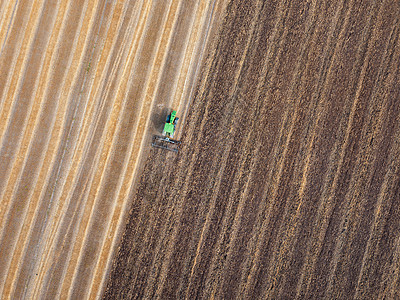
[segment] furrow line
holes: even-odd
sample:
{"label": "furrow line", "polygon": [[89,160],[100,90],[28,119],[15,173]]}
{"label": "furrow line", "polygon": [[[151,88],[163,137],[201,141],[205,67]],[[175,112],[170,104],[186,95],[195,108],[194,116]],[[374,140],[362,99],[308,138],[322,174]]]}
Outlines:
{"label": "furrow line", "polygon": [[[230,216],[234,213],[233,222],[233,229],[232,238],[227,237],[228,239],[228,246],[224,246],[229,249],[227,254],[228,260],[232,255],[232,250],[236,240],[240,226],[238,225],[241,219],[243,210],[244,202],[249,184],[253,175],[253,170],[251,167],[248,178],[245,182],[245,186],[236,209],[234,209],[234,196],[239,190],[241,178],[241,175],[245,173],[244,168],[248,155],[242,154],[239,160],[239,171],[235,176],[232,191],[229,196],[228,213],[225,214],[222,227],[226,228],[227,224],[230,220]],[[267,79],[267,74],[269,70],[268,66],[272,58],[272,46],[270,46],[266,53],[261,74],[263,74],[257,85],[255,99],[260,99],[261,88],[265,83]],[[269,39],[268,45],[272,45],[278,30],[278,25],[282,19],[284,5],[282,1],[279,7],[278,20],[275,24],[273,31]],[[251,114],[252,116],[252,125],[248,128],[253,128],[257,118],[266,112],[262,109],[266,107],[258,103],[254,108]],[[226,264],[216,267],[223,262],[218,263],[218,257],[214,254],[211,263],[210,270],[212,271],[217,270],[222,267],[226,268]],[[223,244],[222,237],[227,236],[228,234],[227,230],[223,230],[220,234],[219,242],[214,252],[219,254],[222,250]],[[211,298],[217,293],[217,288],[221,283],[222,277],[218,275],[211,288]],[[250,130],[247,134],[245,140],[245,145],[243,148],[243,153],[247,153],[246,149],[253,146],[248,143],[253,132]],[[279,57],[278,55],[274,64],[273,65],[272,75],[268,78],[273,78],[276,73],[278,65],[277,61]],[[252,161],[254,167],[258,156],[258,150],[256,146],[256,152],[253,156]],[[261,35],[257,37],[260,39]],[[260,105],[261,107],[261,114],[260,111]]]}
{"label": "furrow line", "polygon": [[[16,239],[19,234],[15,235],[9,235],[8,232],[20,232],[22,223],[21,225],[20,219],[26,214],[26,208],[28,200],[27,198],[25,201],[14,202],[10,201],[9,206],[7,210],[7,217],[3,221],[2,226],[3,230],[2,235],[2,244],[10,249],[15,247]],[[0,264],[3,271],[8,270],[9,263],[5,263],[9,260],[9,255],[11,255],[12,251],[9,253],[4,248],[1,253],[3,253]],[[13,129],[17,131],[18,130],[17,125],[18,127],[17,120],[14,123],[15,125]],[[12,133],[8,134],[6,134],[9,138],[13,138]],[[36,80],[37,72],[34,80],[37,85],[38,81]],[[4,228],[8,228],[6,232],[4,232]],[[44,41],[47,45],[46,39],[45,37]],[[3,274],[0,276],[4,276],[7,274]],[[36,90],[37,86],[36,87],[32,90]],[[5,155],[4,153],[0,155],[1,156]],[[4,277],[2,282],[4,283]],[[3,290],[4,286],[1,287]],[[52,51],[50,49],[50,54]],[[7,161],[10,163],[10,160]],[[13,189],[16,187],[12,187]],[[8,242],[5,241],[8,240]]]}
{"label": "furrow line", "polygon": [[[378,111],[378,117],[372,115],[371,120],[373,131],[370,138],[367,140],[373,140],[373,152],[371,164],[372,168],[368,176],[366,187],[371,186],[376,169],[378,154],[384,150],[380,146],[383,142],[385,128],[384,127],[385,117],[390,115],[390,111],[396,112],[389,103],[389,95],[387,92],[384,96],[383,103],[378,100],[375,101],[376,105],[375,111]],[[362,284],[363,278],[363,270],[365,266],[369,251],[375,251],[375,249],[370,247],[373,236],[375,241],[378,238],[374,236],[376,226],[380,227],[378,235],[380,236],[383,230],[383,226],[379,226],[378,221],[383,222],[379,218],[379,214],[382,213],[383,217],[387,216],[387,210],[380,208],[387,203],[383,203],[383,198],[386,193],[380,192],[379,196],[375,204],[373,217],[374,221],[370,224],[369,236],[362,256],[361,265],[359,270],[357,283],[354,297],[359,299],[359,288]],[[388,160],[391,164],[387,169],[384,179],[379,189],[380,191],[384,190],[388,191],[387,187],[386,187],[388,179],[387,178],[389,173],[393,176],[392,171],[395,167],[393,164],[393,156],[391,152]],[[390,73],[387,86],[386,91],[394,90],[397,76],[398,79],[398,69],[394,69],[394,72]],[[400,51],[394,54],[394,61],[391,65],[399,65],[399,59]],[[349,238],[350,240],[354,240],[354,236],[357,231],[355,227],[352,233],[353,239]],[[379,95],[375,95],[375,99],[383,97],[380,92]],[[399,47],[393,47],[398,50],[399,50]],[[394,118],[396,121],[398,114]],[[386,120],[386,122],[391,122],[391,120]],[[386,139],[391,140],[391,136]],[[377,135],[376,133],[381,133],[381,135]],[[398,30],[397,32],[397,40],[398,38]],[[395,140],[393,144],[397,144]],[[393,191],[393,189],[389,189],[389,191]]]}
{"label": "furrow line", "polygon": [[[10,116],[16,108],[15,99],[18,99],[21,93],[20,91],[25,81],[26,74],[32,55],[27,55],[26,53],[29,48],[29,53],[34,52],[33,46],[37,35],[37,31],[41,18],[42,11],[44,8],[44,0],[42,2],[38,2],[33,8],[29,18],[28,24],[33,24],[28,28],[32,29],[27,31],[23,37],[23,40],[27,42],[21,47],[18,55],[9,55],[14,58],[17,57],[16,61],[13,65],[11,76],[9,76],[9,82],[4,85],[0,84],[0,89],[7,85],[9,89],[4,89],[1,99],[3,100],[0,106],[0,156],[8,158],[0,163],[1,170],[3,170],[0,174],[0,198],[3,198],[4,191],[8,176],[11,171],[11,167],[10,167],[15,159],[15,152],[9,151],[7,152],[7,147],[10,147],[9,143],[4,144],[5,137],[9,136],[8,132],[13,121]],[[7,210],[3,208],[0,212],[0,223],[3,224],[4,219],[4,214],[1,213]],[[18,134],[14,139],[15,144],[18,140]],[[8,59],[7,63],[13,61],[13,59]],[[4,54],[0,59],[7,57]],[[4,75],[5,73],[10,70],[8,69],[3,72]],[[34,85],[33,90],[35,90],[37,86]],[[27,112],[30,108],[28,103]],[[0,78],[4,78],[3,74]],[[9,68],[9,65],[4,66]]]}
{"label": "furrow line", "polygon": [[[62,135],[66,137],[60,137],[61,142],[58,148],[58,153],[61,154],[61,162],[58,162],[55,157],[53,157],[52,168],[52,172],[48,172],[47,189],[39,192],[40,196],[47,205],[45,209],[54,220],[54,226],[44,229],[44,236],[48,236],[44,242],[42,258],[37,267],[39,270],[43,268],[43,259],[48,256],[49,250],[50,252],[49,246],[55,238],[54,233],[54,228],[58,228],[60,221],[60,207],[65,206],[64,202],[60,203],[57,191],[51,181],[59,182],[61,187],[66,183],[61,181],[65,178],[59,170],[61,165],[68,159],[71,154],[69,146],[76,147],[76,142],[73,137],[75,128],[74,123],[77,118],[77,111],[83,112],[78,108],[82,105],[81,100],[73,102],[77,103],[71,106],[69,115],[61,111],[57,112],[62,115],[66,114],[63,122],[65,125],[61,127]],[[77,57],[86,58],[85,53],[89,55],[89,62],[93,53],[94,47],[83,43],[83,41],[87,36],[79,34],[79,38],[78,42],[79,48],[83,49],[83,51],[77,53],[76,46],[72,49],[75,49],[74,57],[79,56]],[[87,23],[92,21],[91,15],[85,13],[85,17],[81,18],[82,26],[87,30],[91,30],[92,35],[96,35],[94,28]],[[74,78],[75,83],[83,77],[87,76],[86,72],[82,71]],[[100,12],[102,16],[103,7],[100,3],[95,13]],[[66,81],[71,85],[72,83],[74,75],[70,72],[70,79]],[[83,64],[79,60],[74,66],[75,69]],[[79,95],[77,99],[81,99],[80,92],[75,89],[75,93]],[[54,134],[57,134],[58,130],[54,130]],[[70,96],[66,97],[72,100],[70,92]],[[48,276],[47,272],[42,276]],[[93,11],[93,7],[88,11]],[[89,40],[91,39],[91,35],[89,34]],[[83,62],[84,66],[88,62]],[[83,18],[86,22],[82,22]],[[74,144],[70,142],[74,140]],[[45,286],[43,290],[47,290]],[[83,83],[86,80],[83,78]]]}
{"label": "furrow line", "polygon": [[[58,231],[67,211],[66,211],[69,201],[65,201],[69,198],[67,193],[73,191],[73,187],[77,184],[72,180],[68,180],[68,178],[72,178],[73,174],[78,178],[79,171],[77,169],[78,156],[82,157],[84,152],[82,149],[83,140],[87,139],[88,124],[89,122],[84,123],[84,124],[78,139],[74,143],[70,145],[71,147],[67,147],[68,143],[72,140],[75,133],[74,130],[75,119],[80,120],[82,115],[86,115],[89,120],[93,114],[91,110],[91,106],[84,103],[85,106],[83,111],[89,111],[89,114],[83,114],[79,111],[80,117],[78,114],[80,104],[73,109],[73,116],[68,119],[67,114],[62,122],[64,123],[63,132],[69,137],[62,139],[66,141],[67,145],[59,147],[63,154],[63,160],[61,162],[53,161],[53,168],[57,173],[57,179],[61,188],[59,192],[55,189],[57,187],[51,184],[51,179],[50,177],[45,181],[49,182],[47,189],[42,196],[44,198],[50,197],[51,198],[57,199],[57,206],[54,213],[55,219],[47,240],[45,253],[42,257],[41,268],[44,268],[47,261],[50,261],[49,255],[52,255],[52,260],[59,261],[53,254],[56,249],[51,249],[54,243],[59,244],[53,241],[62,234],[58,232]],[[87,63],[85,60],[85,54],[92,51],[87,47],[92,47],[89,43],[85,43],[82,38],[79,43],[83,50],[74,54],[82,59],[75,59],[80,63],[75,67],[80,67],[84,70]],[[86,40],[92,40],[92,35],[97,36],[99,35],[100,29],[96,33],[94,30],[95,23],[90,23],[93,19],[88,13],[85,18],[89,18],[84,24],[86,31],[91,31],[91,33]],[[82,77],[89,76],[84,72],[80,72],[82,73],[74,78],[74,85],[81,85],[75,93],[79,95],[82,94],[85,87],[82,83]],[[66,164],[70,159],[72,165],[69,170],[69,174],[64,175],[58,172],[61,164]],[[103,4],[99,3],[99,9],[96,9],[95,14],[99,13],[104,16]],[[50,276],[50,270],[54,268],[54,263],[52,267],[48,267],[47,276]],[[108,49],[111,47],[103,46],[103,54]],[[75,96],[69,93],[68,98],[72,100]],[[98,64],[104,66],[105,62],[102,64],[101,59]],[[93,5],[90,11],[93,11],[94,7]],[[51,177],[51,171],[47,174]],[[96,86],[96,79],[93,85]],[[117,54],[117,61],[119,56]]]}
{"label": "furrow line", "polygon": [[[199,241],[198,239],[196,250],[193,249],[196,254],[193,258],[189,257],[186,259],[194,262],[191,265],[190,275],[188,279],[188,285],[185,293],[187,298],[191,298],[189,292],[193,283],[193,277],[198,261],[202,260],[202,256],[203,248],[206,248],[205,243],[211,229],[211,221],[216,212],[215,209],[220,191],[223,176],[226,176],[225,172],[229,155],[222,155],[224,153],[230,154],[235,142],[235,148],[237,142],[236,137],[239,124],[233,117],[229,126],[226,126],[228,132],[223,135],[228,142],[224,145],[221,155],[216,155],[212,163],[211,171],[217,169],[216,179],[209,182],[209,186],[205,189],[212,191],[211,195],[207,195],[207,199],[210,199],[211,207],[207,209],[208,204],[201,209],[206,214],[205,221],[202,226]],[[260,40],[260,36],[256,31],[258,31],[257,22],[261,16],[263,4],[258,2],[257,14],[253,19],[252,26],[251,24],[249,43],[246,45],[245,52],[251,51],[249,48],[250,43],[253,39]],[[240,99],[237,100],[238,104],[232,112],[233,113],[237,110],[239,111],[235,114],[241,116],[237,119],[241,120],[244,116],[243,113],[245,111],[245,103],[241,103]],[[234,91],[231,97],[238,98],[240,93],[240,89],[236,84],[233,89]],[[246,155],[242,154],[240,158],[240,159]],[[209,178],[214,178],[214,176],[210,176]],[[248,56],[252,54],[252,53],[245,55]],[[252,65],[250,61],[248,64]],[[195,243],[194,239],[191,240]]]}
{"label": "furrow line", "polygon": [[[13,1],[9,1],[9,5],[8,5],[7,9],[3,9],[5,5],[6,1],[0,4],[0,20],[2,20],[0,23],[0,41],[3,41],[2,46],[0,52],[0,56],[2,55],[4,47],[6,43],[11,25],[14,20],[14,17],[17,6],[20,0],[16,0],[13,6]],[[11,8],[12,6],[12,12],[10,15]]]}
{"label": "furrow line", "polygon": [[[54,153],[57,144],[50,141],[51,134],[48,134],[52,131],[60,101],[54,101],[54,99],[59,99],[61,94],[62,86],[60,85],[67,73],[63,64],[71,63],[72,57],[68,51],[69,45],[64,42],[70,40],[74,41],[77,37],[77,29],[80,23],[65,23],[62,17],[58,23],[56,23],[56,27],[60,28],[62,24],[75,24],[70,28],[64,27],[58,37],[56,56],[53,56],[52,61],[48,64],[51,69],[56,70],[63,70],[56,72],[54,70],[48,78],[49,83],[43,97],[45,100],[41,106],[39,122],[37,124],[34,135],[36,142],[31,143],[28,156],[32,159],[27,159],[23,168],[21,183],[25,180],[22,178],[29,178],[26,173],[27,171],[37,174],[37,170],[48,168],[51,158],[46,160],[45,158]],[[12,281],[16,283],[15,289],[17,293],[21,291],[17,286],[25,285],[25,292],[30,284],[30,276],[27,280],[25,274],[32,272],[37,260],[37,256],[39,252],[39,244],[48,220],[48,213],[47,211],[43,223],[37,221],[33,224],[31,219],[26,229],[30,231],[29,238],[29,243],[23,247],[25,253],[20,266],[18,274],[18,281]],[[30,207],[37,207],[32,209],[36,211],[38,215],[32,215],[33,220],[37,220],[40,213],[43,209],[44,202],[39,202],[39,197],[30,203]],[[74,10],[77,15],[73,13],[65,13],[65,6],[62,13],[69,16],[67,18],[81,17],[81,11]],[[32,198],[24,195],[25,191],[20,192],[16,191],[15,198]],[[27,185],[32,187],[35,183],[28,181]],[[45,128],[47,124],[46,130],[39,131],[39,128]],[[71,11],[72,7],[70,5],[67,11]],[[65,53],[67,57],[60,58]],[[72,40],[67,38],[72,36]],[[39,178],[35,176],[35,181]],[[30,267],[30,271],[25,270]],[[22,283],[26,280],[28,283]]]}
{"label": "furrow line", "polygon": [[[256,279],[255,277],[257,272],[256,267],[260,258],[257,244],[259,244],[263,238],[257,241],[259,234],[255,234],[255,232],[259,232],[264,226],[261,224],[266,220],[263,216],[268,205],[268,201],[262,200],[261,206],[258,210],[258,215],[255,224],[258,224],[252,230],[254,238],[249,243],[247,247],[247,253],[254,252],[254,255],[248,255],[248,258],[245,262],[245,266],[242,270],[241,279],[242,284],[239,289],[245,295],[250,296],[251,291],[256,283]],[[295,100],[292,105],[284,111],[284,115],[281,122],[281,126],[273,147],[271,149],[272,156],[269,160],[281,165],[279,172],[283,171],[283,162],[285,159],[289,141],[294,124],[294,121],[298,116],[300,101]],[[293,74],[290,83],[288,94],[291,98],[296,89],[301,72],[299,72],[301,58],[305,53],[307,43],[304,43],[296,60]],[[286,43],[287,30],[285,25],[285,31],[282,35],[277,60],[282,53],[283,43]],[[282,147],[279,147],[285,136],[285,128],[289,126],[285,146],[281,155],[279,152]],[[312,21],[315,10],[315,2],[312,15],[307,17],[308,23],[308,29],[306,32],[313,28]],[[266,182],[273,182],[273,167],[267,176]],[[290,123],[288,123],[290,110],[294,110]],[[262,145],[261,140],[256,147],[258,154]],[[268,189],[263,192],[261,199],[267,199],[266,194],[264,194]],[[273,209],[271,205],[269,209]],[[291,5],[291,12],[293,8]],[[272,79],[276,81],[275,77]],[[278,173],[278,179],[280,173]]]}
{"label": "furrow line", "polygon": [[[15,87],[21,79],[19,75],[21,69],[26,69],[26,63],[24,62],[30,58],[26,54],[26,49],[30,49],[32,41],[35,35],[34,33],[39,19],[37,16],[39,8],[43,8],[39,1],[35,6],[31,1],[30,4],[18,6],[16,14],[13,18],[13,22],[11,34],[9,34],[8,42],[4,44],[4,48],[0,56],[0,97],[0,111],[2,116],[0,126],[0,141],[4,133],[4,119],[8,114],[12,103],[9,94],[13,95],[15,92],[9,92],[9,88],[15,90]],[[21,28],[28,28],[23,35]]]}
{"label": "furrow line", "polygon": [[[71,88],[74,83],[82,74],[79,75],[78,69],[81,64],[80,60],[84,55],[87,45],[84,41],[92,27],[90,24],[95,7],[95,3],[86,3],[85,14],[80,18],[79,33],[75,40],[72,50],[71,66],[67,74],[61,93],[63,101],[60,103],[56,118],[59,122],[53,128],[50,140],[56,140],[60,142],[56,145],[51,145],[46,154],[46,158],[48,161],[47,167],[42,167],[39,177],[42,182],[37,184],[35,188],[36,197],[40,197],[43,200],[47,199],[45,189],[46,185],[48,190],[53,180],[64,189],[69,184],[67,178],[61,175],[60,166],[70,160],[68,151],[72,148],[76,148],[79,140],[74,140],[73,135],[74,119],[77,119],[77,112],[82,102],[81,98],[77,101],[78,105],[68,105],[74,96],[72,94],[75,92]],[[50,256],[57,234],[61,220],[62,215],[60,209],[65,205],[58,193],[53,189],[50,199],[54,199],[55,206],[51,211],[52,226],[46,230],[46,236],[40,261],[37,268],[38,275],[35,279],[35,285],[33,291],[33,297],[43,297],[43,293],[47,290],[46,284],[49,271],[52,269],[50,262],[54,262]],[[68,110],[74,109],[71,123],[67,119]],[[57,159],[57,154],[62,150],[61,163]],[[74,169],[72,161],[70,170]],[[67,138],[62,138],[65,132]],[[74,93],[80,95],[80,91]],[[56,176],[53,175],[56,169]]]}
{"label": "furrow line", "polygon": [[[17,262],[22,254],[26,237],[32,225],[32,219],[34,219],[34,212],[37,208],[37,201],[31,201],[39,198],[32,195],[25,197],[21,196],[17,189],[13,193],[13,198],[27,198],[31,199],[29,206],[27,215],[25,219],[22,231],[20,235],[18,243],[16,247],[17,251],[14,251],[13,264],[16,269],[17,265]],[[14,169],[21,170],[18,180],[19,184],[18,185],[19,190],[21,189],[21,185],[25,185],[24,189],[27,189],[27,185],[22,183],[28,177],[22,174],[27,167],[27,164],[29,164],[28,159],[33,154],[26,155],[23,166],[18,167],[14,167]],[[51,35],[55,38],[58,36],[66,9],[67,4],[59,10],[58,15],[61,16],[55,19],[61,21],[56,22],[55,29]],[[45,59],[49,62],[44,63],[50,70],[56,60],[55,55],[51,54]],[[44,90],[43,85],[39,87],[35,98],[43,98],[48,94],[48,90]],[[36,148],[31,145],[36,140],[31,137],[25,137],[23,141],[29,142],[29,146],[23,147],[29,149],[29,152]],[[40,82],[47,82],[54,74],[45,70],[44,78],[41,79]],[[53,45],[53,50],[50,52],[59,53],[59,49],[58,42],[49,43]],[[30,114],[35,116],[44,112],[42,107],[37,107],[36,112]],[[10,277],[17,270],[9,271],[9,281],[14,282],[15,278]],[[37,129],[32,123],[32,126],[28,126],[28,128],[36,128],[35,133]],[[58,41],[60,41],[61,37],[57,37]]]}
{"label": "furrow line", "polygon": [[[280,266],[281,270],[283,269],[286,264],[290,262],[290,258],[294,256],[295,247],[292,245],[296,243],[292,240],[299,236],[299,232],[302,227],[299,223],[304,212],[301,207],[305,205],[304,200],[304,191],[307,185],[306,181],[309,174],[309,165],[311,160],[311,156],[315,155],[314,150],[314,145],[316,142],[316,138],[318,137],[316,129],[312,130],[312,135],[311,140],[308,146],[302,180],[300,188],[298,192],[299,202],[296,206],[296,212],[294,218],[290,221],[288,226],[289,230],[289,233],[285,232],[285,236],[289,236],[288,240],[292,242],[285,242],[283,249],[279,251],[284,253],[283,257],[280,261],[284,264]],[[316,113],[317,117],[315,123],[316,128],[318,128],[318,124],[322,122],[320,120],[323,114],[322,110],[328,105],[320,102],[317,104]],[[363,69],[361,73],[364,74],[360,77],[364,78],[365,72],[369,58],[371,50],[371,45],[373,44],[372,42],[368,48],[368,52],[366,57],[364,61]],[[356,63],[355,63],[351,73],[354,74],[356,71],[355,65],[356,67],[361,58],[361,45],[356,58]],[[328,94],[327,96],[328,91],[325,84],[322,93],[322,99],[328,99]],[[282,284],[280,294],[279,292],[280,298],[283,290],[284,284]],[[328,78],[328,82],[333,80],[332,78]],[[309,140],[304,138],[303,140]]]}
{"label": "furrow line", "polygon": [[[321,230],[314,233],[319,236],[317,243],[318,244],[308,243],[306,258],[306,262],[303,266],[302,276],[299,281],[297,289],[297,298],[303,293],[301,288],[305,280],[305,294],[309,291],[312,278],[316,265],[317,255],[321,250],[329,221],[328,220],[332,215],[335,203],[334,199],[339,183],[341,173],[343,169],[346,150],[350,147],[349,142],[349,138],[355,115],[362,87],[362,81],[360,78],[357,83],[356,95],[353,102],[350,102],[350,94],[345,103],[347,103],[344,109],[345,113],[344,113],[339,126],[338,132],[345,132],[343,142],[337,139],[329,160],[331,163],[328,168],[328,174],[329,173],[336,169],[334,174],[332,179],[332,183],[329,187],[328,181],[325,182],[321,198],[327,200],[320,203],[317,210],[316,219],[317,228],[321,228]],[[345,119],[348,118],[347,129],[340,129],[345,126]],[[383,65],[384,57],[382,57],[381,66]],[[390,44],[388,42],[386,48],[386,50]],[[328,175],[327,179],[332,177]],[[313,240],[312,236],[309,241]],[[381,73],[381,69],[380,67],[379,73]],[[305,272],[308,268],[309,272]],[[364,69],[367,67],[364,64]],[[341,150],[338,151],[338,146]]]}
{"label": "furrow line", "polygon": [[[92,106],[88,108],[95,121],[91,123],[89,118],[85,126],[88,132],[86,142],[83,138],[80,142],[81,144],[81,155],[86,158],[83,163],[79,165],[77,171],[79,175],[75,178],[86,178],[84,184],[77,180],[70,192],[65,196],[72,200],[77,196],[80,200],[68,206],[65,213],[73,215],[77,222],[71,222],[64,217],[62,223],[69,222],[67,231],[74,236],[70,239],[75,241],[67,248],[60,244],[68,254],[68,257],[60,257],[59,268],[62,268],[62,272],[58,272],[53,275],[53,279],[62,282],[59,292],[65,297],[73,283],[73,273],[74,267],[79,259],[79,254],[78,247],[84,240],[85,231],[82,229],[91,221],[87,215],[93,207],[93,203],[89,201],[91,192],[90,187],[96,183],[95,170],[101,163],[101,151],[95,151],[100,147],[106,143],[106,135],[109,127],[108,123],[113,119],[111,109],[112,106],[114,111],[120,111],[121,102],[117,99],[123,99],[122,93],[123,88],[119,89],[115,87],[121,79],[126,72],[126,68],[130,68],[131,63],[124,64],[123,71],[118,73],[122,66],[127,56],[130,57],[124,45],[131,34],[120,30],[122,28],[130,28],[124,25],[126,18],[130,23],[129,12],[129,7],[134,7],[127,4],[125,5],[123,1],[113,3],[112,11],[108,15],[113,15],[109,19],[105,36],[101,54],[96,65],[95,73],[102,74],[101,76],[97,76],[91,85],[90,92],[98,101],[97,109]],[[111,98],[116,93],[122,95],[112,100],[111,105],[105,106],[106,100]],[[84,172],[88,167],[92,170],[88,177]],[[135,49],[136,43],[132,43],[129,52]],[[101,82],[104,89],[97,88]],[[58,239],[63,243],[60,233]],[[94,159],[90,158],[94,153]],[[119,35],[114,33],[119,31]]]}
{"label": "furrow line", "polygon": [[[349,217],[356,217],[352,214],[357,214],[358,208],[357,201],[365,191],[364,190],[365,186],[363,182],[363,176],[367,175],[369,166],[368,157],[371,157],[371,151],[373,151],[370,146],[365,145],[370,142],[364,141],[369,130],[369,125],[362,121],[361,138],[361,143],[360,148],[365,150],[358,153],[355,167],[354,174],[358,174],[357,178],[351,176],[348,190],[347,191],[344,200],[344,212],[339,225],[341,233],[337,243],[336,243],[329,269],[330,273],[328,279],[328,284],[325,295],[333,295],[335,292],[333,284],[337,271],[337,268],[340,267],[340,259],[349,235],[351,236],[352,230],[355,226],[353,224],[357,224],[357,220],[353,223],[349,219]],[[374,103],[369,103],[367,110],[368,110],[367,118],[373,122]],[[351,136],[346,134],[345,144],[347,144],[347,139]],[[359,92],[362,84],[362,79],[360,79],[360,87]],[[370,14],[369,19],[370,20],[372,14]],[[372,130],[375,132],[376,128]],[[350,130],[351,126],[347,129]]]}

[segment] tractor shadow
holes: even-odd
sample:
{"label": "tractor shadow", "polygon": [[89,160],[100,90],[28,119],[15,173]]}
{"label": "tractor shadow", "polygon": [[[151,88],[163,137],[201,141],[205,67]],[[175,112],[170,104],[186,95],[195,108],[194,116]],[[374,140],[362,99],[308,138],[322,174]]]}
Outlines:
{"label": "tractor shadow", "polygon": [[165,107],[164,108],[156,109],[154,113],[152,114],[151,118],[151,122],[154,129],[160,134],[163,132],[164,125],[167,117],[170,111],[170,109]]}

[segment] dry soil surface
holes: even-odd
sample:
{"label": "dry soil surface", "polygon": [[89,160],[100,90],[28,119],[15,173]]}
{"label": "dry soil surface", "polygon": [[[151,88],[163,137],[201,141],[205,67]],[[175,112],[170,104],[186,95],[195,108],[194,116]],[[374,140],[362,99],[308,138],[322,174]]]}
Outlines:
{"label": "dry soil surface", "polygon": [[226,299],[400,299],[400,45],[400,5],[398,1],[361,1],[349,0],[327,1],[251,1],[231,0],[227,6],[223,20],[204,63],[187,120],[182,129],[183,148],[178,155],[157,149],[151,150],[136,192],[131,193],[132,205],[124,234],[113,264],[104,299],[183,299],[209,298]]}
{"label": "dry soil surface", "polygon": [[125,228],[125,216],[132,201],[129,196],[141,167],[141,157],[147,157],[152,134],[157,133],[170,108],[176,109],[184,121],[203,55],[223,11],[224,1],[166,0],[153,1],[91,0],[61,1],[41,0],[29,1],[0,1],[0,249],[0,299],[54,299],[61,298],[82,299],[99,297],[103,288],[105,275],[110,266],[111,258],[120,236],[120,230]]}

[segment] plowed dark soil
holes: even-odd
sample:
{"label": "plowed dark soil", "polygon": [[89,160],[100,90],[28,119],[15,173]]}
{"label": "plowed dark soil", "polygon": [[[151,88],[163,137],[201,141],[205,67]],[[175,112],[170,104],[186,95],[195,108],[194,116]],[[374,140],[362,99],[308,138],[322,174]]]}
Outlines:
{"label": "plowed dark soil", "polygon": [[188,117],[178,130],[182,132],[182,149],[178,155],[157,149],[151,151],[137,190],[132,195],[132,207],[104,296],[105,299],[158,298],[207,298],[230,299],[234,298],[301,299],[400,299],[400,88],[400,51],[399,30],[400,6],[398,1],[248,1],[232,0],[226,10],[225,18],[204,62],[198,85]]}
{"label": "plowed dark soil", "polygon": [[187,114],[205,52],[221,22],[227,0],[161,0],[157,1],[95,0],[40,0],[30,1],[9,0],[0,2],[0,299],[98,299],[102,295],[115,252],[118,246],[132,199],[128,197],[137,184],[151,145],[152,135],[156,133],[171,108],[178,110],[183,124]]}

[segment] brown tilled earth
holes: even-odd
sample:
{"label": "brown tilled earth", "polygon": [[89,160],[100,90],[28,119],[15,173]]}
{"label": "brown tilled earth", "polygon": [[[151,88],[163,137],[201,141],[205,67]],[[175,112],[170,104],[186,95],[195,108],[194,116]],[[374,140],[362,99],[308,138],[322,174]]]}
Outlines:
{"label": "brown tilled earth", "polygon": [[178,129],[182,134],[182,149],[177,155],[158,149],[151,150],[136,190],[130,194],[132,204],[124,234],[113,263],[104,299],[156,298],[281,299],[400,299],[400,45],[400,5],[398,1],[249,1],[231,0],[226,8],[225,15],[204,61],[187,119]]}
{"label": "brown tilled earth", "polygon": [[151,147],[151,138],[162,126],[168,111],[173,108],[179,111],[183,124],[205,52],[220,21],[226,4],[226,0],[135,0],[8,0],[0,3],[0,299],[96,299],[102,295],[113,257],[124,228],[132,199],[129,195],[135,190],[141,169]]}

